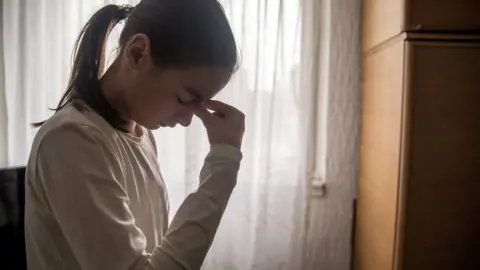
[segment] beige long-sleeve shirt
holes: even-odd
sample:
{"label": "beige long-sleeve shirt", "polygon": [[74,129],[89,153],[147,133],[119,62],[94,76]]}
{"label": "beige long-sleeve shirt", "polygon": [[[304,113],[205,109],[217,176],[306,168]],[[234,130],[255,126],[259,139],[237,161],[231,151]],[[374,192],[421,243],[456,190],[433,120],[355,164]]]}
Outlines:
{"label": "beige long-sleeve shirt", "polygon": [[143,130],[143,136],[135,137],[113,129],[104,119],[87,107],[80,108],[70,105],[57,113],[41,127],[34,140],[27,168],[26,208],[25,212],[26,220],[25,229],[28,269],[33,270],[127,270],[160,269],[165,270],[188,269],[199,269],[210,246],[231,193],[235,185],[242,153],[237,149],[226,145],[212,145],[200,175],[199,188],[189,195],[180,207],[169,227],[168,224],[168,198],[157,161],[155,142],[150,131]]}

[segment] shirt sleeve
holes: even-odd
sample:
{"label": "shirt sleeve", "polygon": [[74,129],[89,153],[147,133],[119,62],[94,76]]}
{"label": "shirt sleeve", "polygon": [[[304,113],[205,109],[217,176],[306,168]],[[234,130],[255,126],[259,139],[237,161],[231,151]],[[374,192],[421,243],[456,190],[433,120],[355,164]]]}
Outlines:
{"label": "shirt sleeve", "polygon": [[241,156],[240,151],[223,145],[213,146],[205,161],[198,190],[190,195],[181,206],[161,244],[150,254],[145,251],[146,245],[146,237],[137,226],[129,207],[128,195],[122,183],[129,180],[123,178],[122,167],[106,138],[99,131],[92,127],[70,124],[53,129],[43,139],[38,150],[37,161],[37,171],[45,191],[47,202],[76,258],[83,269],[94,270],[114,269],[119,270],[154,270],[199,269],[211,244],[229,197],[235,185]]}
{"label": "shirt sleeve", "polygon": [[242,156],[241,151],[231,146],[218,144],[212,146],[210,152],[207,156],[203,167],[200,174],[200,184],[198,189],[189,195],[181,205],[173,219],[168,231],[162,242],[163,251],[169,253],[183,268],[178,269],[199,269],[213,241],[213,239],[233,189],[236,184],[237,174]]}

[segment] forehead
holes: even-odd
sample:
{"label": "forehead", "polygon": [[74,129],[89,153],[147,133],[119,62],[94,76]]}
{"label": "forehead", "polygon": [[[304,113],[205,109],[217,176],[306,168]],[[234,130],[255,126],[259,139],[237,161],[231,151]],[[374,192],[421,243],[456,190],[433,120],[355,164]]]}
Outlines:
{"label": "forehead", "polygon": [[180,74],[181,82],[184,88],[195,91],[204,99],[209,99],[217,94],[221,90],[224,88],[229,81],[231,77],[231,72],[225,69],[213,68],[190,68],[186,69],[181,69]]}

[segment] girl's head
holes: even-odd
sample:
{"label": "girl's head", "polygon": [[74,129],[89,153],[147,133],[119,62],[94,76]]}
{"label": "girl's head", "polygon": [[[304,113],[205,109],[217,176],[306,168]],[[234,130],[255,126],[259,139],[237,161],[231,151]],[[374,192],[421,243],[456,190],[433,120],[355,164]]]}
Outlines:
{"label": "girl's head", "polygon": [[[147,128],[153,129],[162,126],[173,126],[178,123],[187,126],[193,116],[185,105],[189,103],[210,99],[226,85],[237,66],[238,53],[234,37],[221,5],[215,0],[143,0],[133,8],[109,5],[96,12],[81,32],[76,44],[74,65],[67,91],[58,106],[57,111],[75,98],[81,98],[115,127],[122,129],[127,122],[133,121]],[[118,56],[103,78],[99,79],[105,62],[104,51],[107,35],[116,24],[126,18],[125,25],[120,35]]]}

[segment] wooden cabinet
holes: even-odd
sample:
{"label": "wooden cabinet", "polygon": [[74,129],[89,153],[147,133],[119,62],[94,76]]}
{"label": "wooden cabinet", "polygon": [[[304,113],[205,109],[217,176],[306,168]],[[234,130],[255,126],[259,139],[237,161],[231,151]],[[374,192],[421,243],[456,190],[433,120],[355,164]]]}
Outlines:
{"label": "wooden cabinet", "polygon": [[475,33],[480,27],[480,19],[473,18],[480,13],[480,1],[468,0],[451,1],[443,0],[365,0],[363,26],[364,39],[363,62],[361,132],[359,155],[359,169],[354,242],[354,269],[359,270],[480,270],[480,143],[480,34]]}
{"label": "wooden cabinet", "polygon": [[363,11],[364,22],[363,25],[363,46],[364,50],[368,50],[381,43],[386,41],[403,32],[427,32],[431,31],[440,32],[454,32],[458,31],[467,32],[480,32],[480,1],[476,0],[364,0]]}
{"label": "wooden cabinet", "polygon": [[480,260],[477,255],[480,250],[480,142],[480,42],[457,42],[443,41],[434,37],[424,37],[429,41],[409,40],[409,35],[402,35],[365,55],[364,63],[362,109],[362,121],[355,235],[354,262],[356,270],[434,270],[480,270]]}

